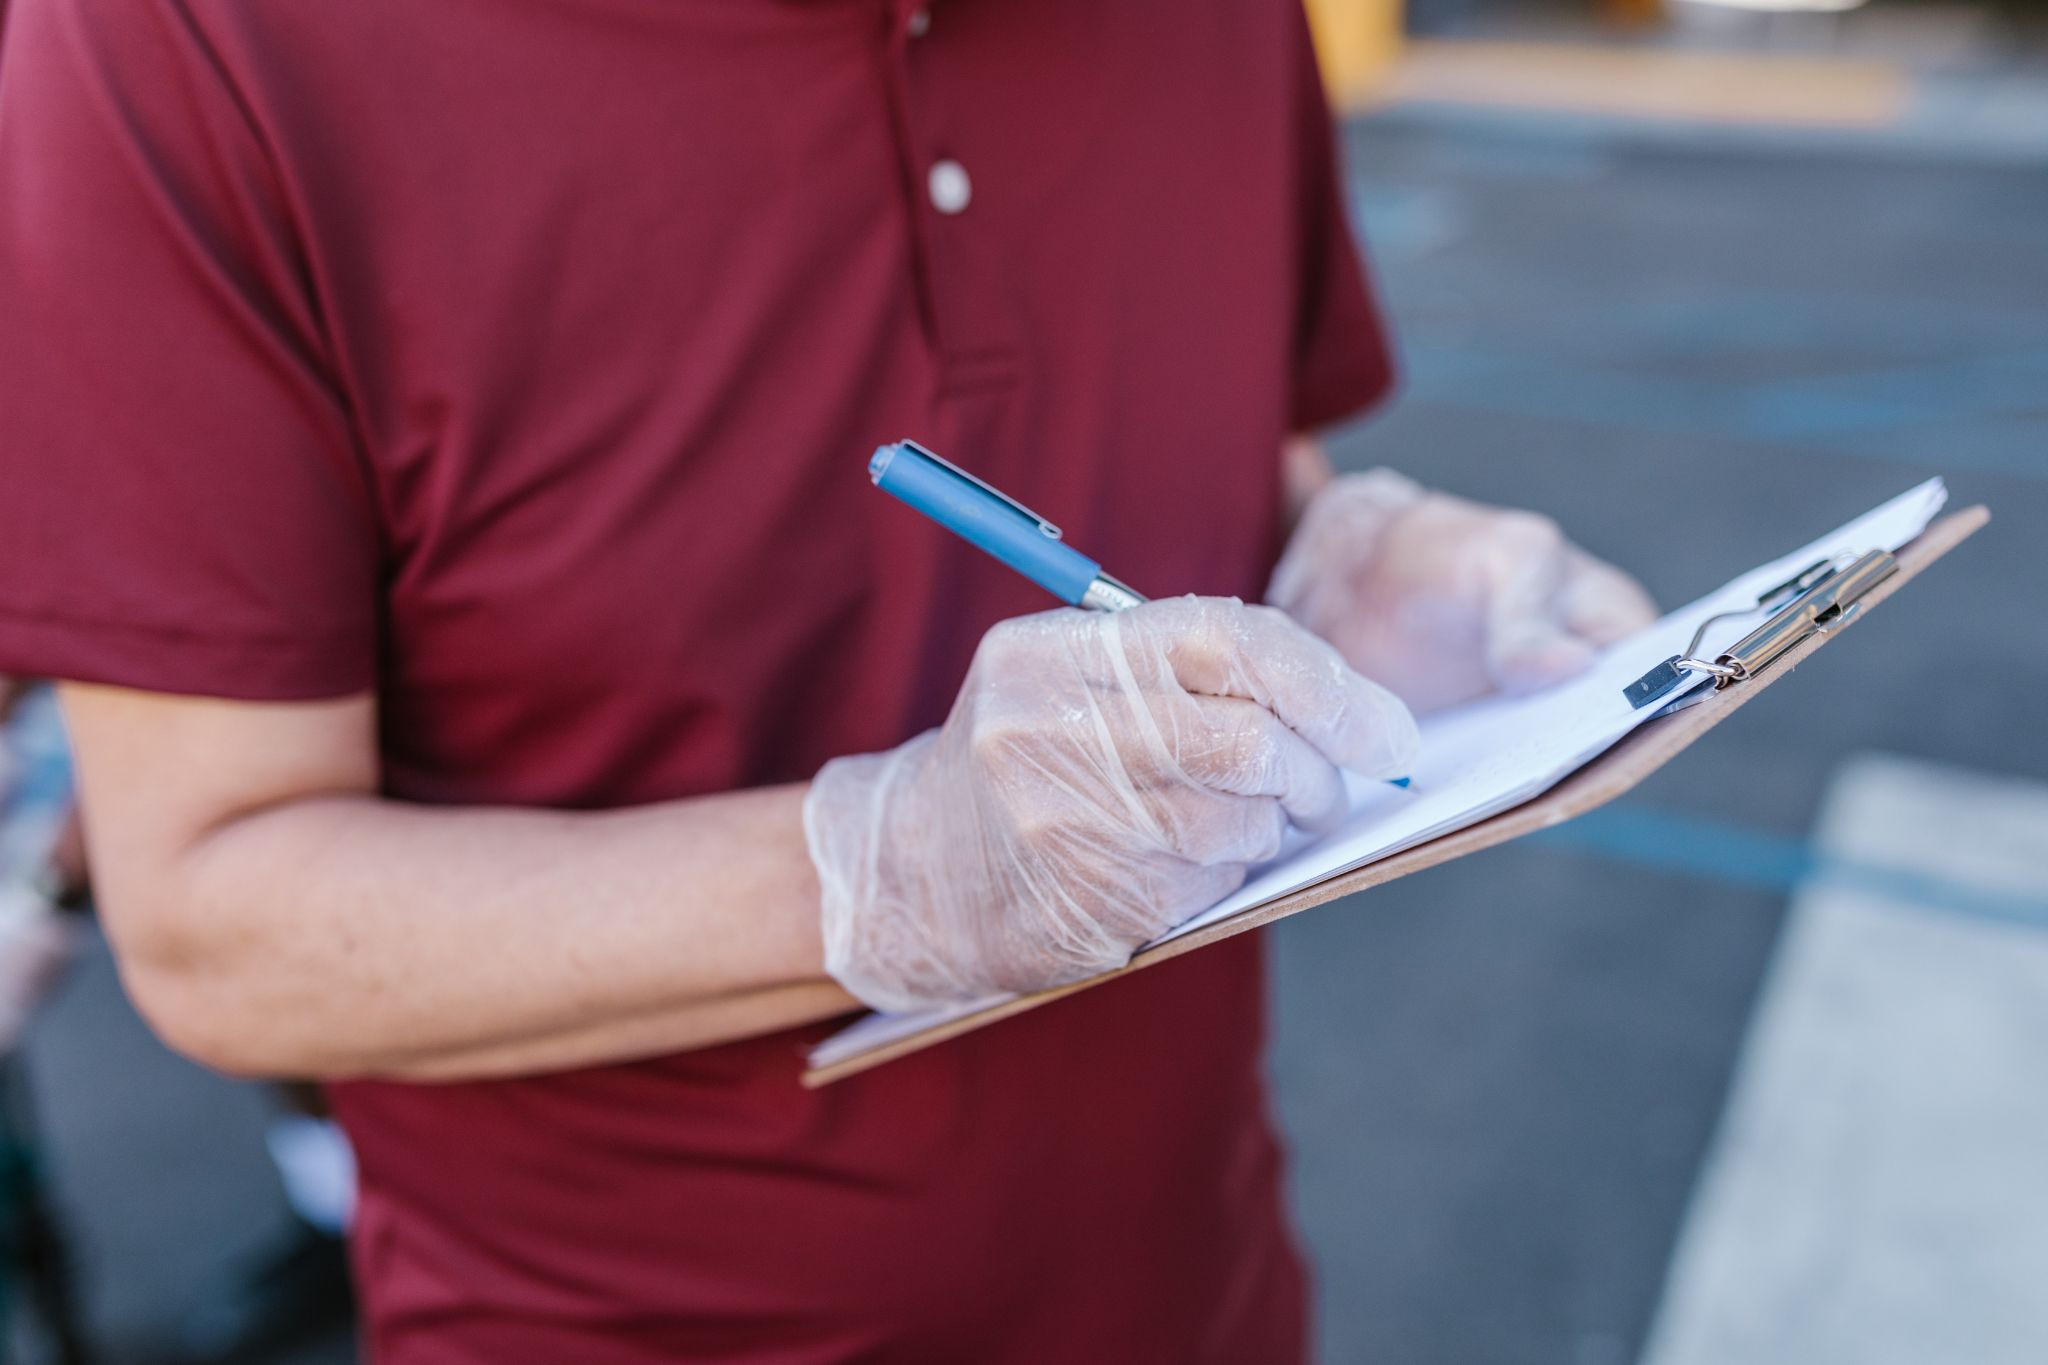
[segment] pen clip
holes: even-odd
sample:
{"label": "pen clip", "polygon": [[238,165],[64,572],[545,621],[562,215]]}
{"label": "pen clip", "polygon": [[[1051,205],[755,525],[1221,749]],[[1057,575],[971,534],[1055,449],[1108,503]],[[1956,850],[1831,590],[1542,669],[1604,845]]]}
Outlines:
{"label": "pen clip", "polygon": [[1014,498],[913,440],[903,439],[897,443],[900,447],[911,451],[978,489],[987,496],[1004,505],[1034,525],[1040,533],[1053,540],[1063,539],[1061,529]]}

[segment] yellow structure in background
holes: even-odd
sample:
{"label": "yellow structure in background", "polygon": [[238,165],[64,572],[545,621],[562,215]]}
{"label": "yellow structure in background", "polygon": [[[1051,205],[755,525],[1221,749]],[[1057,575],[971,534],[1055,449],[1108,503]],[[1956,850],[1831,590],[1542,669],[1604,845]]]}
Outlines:
{"label": "yellow structure in background", "polygon": [[1305,0],[1326,85],[1337,108],[1353,112],[1391,105],[1418,104],[1561,112],[1633,119],[1800,127],[1882,127],[1899,121],[1914,100],[1914,82],[1897,63],[1841,56],[1709,51],[1627,41],[1628,35],[1660,21],[1663,0],[1588,0],[1589,9],[1605,17],[1618,41],[1612,43],[1445,40],[1404,41],[1403,0]]}
{"label": "yellow structure in background", "polygon": [[1664,23],[1668,17],[1664,0],[1601,0],[1598,9],[1607,22],[1625,30],[1655,26]]}
{"label": "yellow structure in background", "polygon": [[1356,102],[1384,77],[1402,50],[1403,12],[1401,0],[1305,0],[1325,83],[1336,103]]}
{"label": "yellow structure in background", "polygon": [[1552,111],[1636,119],[1800,127],[1879,127],[1897,122],[1910,106],[1914,90],[1909,75],[1895,64],[1838,57],[1813,57],[1556,44],[1439,41],[1412,43],[1397,65],[1366,87],[1332,91],[1348,109],[1414,103]]}

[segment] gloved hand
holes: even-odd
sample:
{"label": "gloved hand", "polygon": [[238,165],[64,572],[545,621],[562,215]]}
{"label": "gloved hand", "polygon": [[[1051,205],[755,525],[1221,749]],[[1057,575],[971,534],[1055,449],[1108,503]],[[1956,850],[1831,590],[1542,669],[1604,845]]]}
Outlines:
{"label": "gloved hand", "polygon": [[1535,691],[1583,672],[1603,646],[1657,619],[1655,603],[1633,578],[1566,541],[1554,523],[1538,514],[1494,508],[1426,489],[1385,469],[1337,477],[1312,498],[1273,576],[1266,599],[1337,648],[1351,665],[1387,686],[1420,715],[1498,691],[1513,694]]}
{"label": "gloved hand", "polygon": [[1275,611],[1227,599],[1181,597],[1110,615],[1065,609],[1000,623],[985,636],[946,724],[888,752],[833,760],[815,778],[804,805],[806,833],[821,885],[827,970],[864,1003],[892,1012],[1062,984],[1123,964],[1132,950],[1236,889],[1250,865],[1274,856],[1289,823],[1318,831],[1341,819],[1346,807],[1339,765],[1379,778],[1404,774],[1416,754],[1416,727],[1399,700],[1345,666],[1334,650]]}

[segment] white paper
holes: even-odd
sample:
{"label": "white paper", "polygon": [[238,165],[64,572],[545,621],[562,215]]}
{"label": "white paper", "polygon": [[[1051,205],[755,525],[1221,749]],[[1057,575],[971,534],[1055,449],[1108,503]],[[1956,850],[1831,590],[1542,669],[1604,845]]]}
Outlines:
{"label": "white paper", "polygon": [[[1353,809],[1343,827],[1325,837],[1303,841],[1254,873],[1237,892],[1157,940],[1164,942],[1478,821],[1538,796],[1665,708],[1631,709],[1622,690],[1651,666],[1683,651],[1702,622],[1723,612],[1750,610],[1709,630],[1699,652],[1710,659],[1754,628],[1764,616],[1754,610],[1757,595],[1822,557],[1843,560],[1877,547],[1895,551],[1920,533],[1948,498],[1938,477],[1919,486],[1828,535],[1756,569],[1609,648],[1591,670],[1578,678],[1530,698],[1491,698],[1430,717],[1422,723],[1422,754],[1409,789],[1346,775]],[[814,1067],[832,1064],[1010,998],[999,996],[953,1007],[894,1016],[870,1015],[822,1042],[809,1057]],[[1706,686],[1705,678],[1695,678],[1673,696]]]}

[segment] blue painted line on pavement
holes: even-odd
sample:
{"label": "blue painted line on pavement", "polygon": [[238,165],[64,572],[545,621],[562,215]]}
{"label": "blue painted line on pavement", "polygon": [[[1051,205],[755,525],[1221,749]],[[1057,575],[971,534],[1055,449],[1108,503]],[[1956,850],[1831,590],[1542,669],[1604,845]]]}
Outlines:
{"label": "blue painted line on pavement", "polygon": [[1804,841],[1714,821],[1625,804],[1599,809],[1564,825],[1530,836],[1539,844],[1599,856],[1630,865],[1752,889],[1783,891],[1823,885],[1927,909],[2038,929],[2048,929],[2048,900],[1974,886],[1941,876],[1820,854]]}

